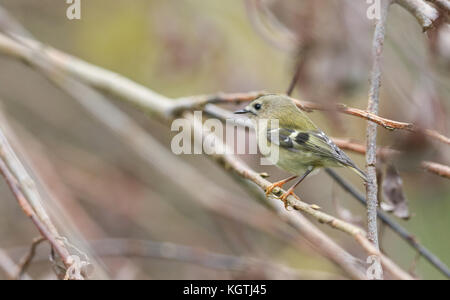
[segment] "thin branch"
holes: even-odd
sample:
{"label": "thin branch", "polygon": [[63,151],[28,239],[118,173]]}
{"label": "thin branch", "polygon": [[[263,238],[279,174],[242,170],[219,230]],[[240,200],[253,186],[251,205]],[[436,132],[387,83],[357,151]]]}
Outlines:
{"label": "thin branch", "polygon": [[39,244],[40,244],[47,239],[40,237],[39,237],[34,239],[27,254],[22,258],[18,266],[18,270],[16,276],[15,274],[15,279],[19,280],[22,278],[34,257],[36,253],[36,249]]}
{"label": "thin branch", "polygon": [[395,0],[395,2],[407,10],[412,14],[413,14],[421,26],[423,31],[430,29],[435,21],[439,18],[439,12],[431,5],[422,0]]}
{"label": "thin branch", "polygon": [[[16,264],[11,258],[6,251],[0,248],[0,268],[6,275],[8,280],[14,280],[16,277],[17,271],[19,268]],[[23,278],[27,280],[31,279],[28,275],[24,274]]]}
{"label": "thin branch", "polygon": [[65,247],[59,240],[59,238],[52,233],[44,224],[37,215],[22,192],[20,187],[16,179],[13,175],[9,170],[7,166],[1,158],[0,161],[0,171],[25,214],[32,220],[36,227],[43,237],[47,239],[58,254],[61,258],[64,264],[68,269],[71,268],[74,263],[74,261]]}
{"label": "thin branch", "polygon": [[[434,162],[428,161],[421,161],[421,167],[425,170],[431,173],[450,179],[450,166],[445,165]],[[362,154],[366,154],[366,146],[362,144],[352,141],[348,139],[332,138],[333,142],[337,145],[342,149],[352,151],[356,153]],[[387,158],[401,153],[400,151],[387,147],[384,147],[377,149],[377,157]]]}
{"label": "thin branch", "polygon": [[447,14],[450,15],[450,1],[448,0],[427,0],[427,1],[432,3],[436,5],[436,7],[437,7],[442,10]]}
{"label": "thin branch", "polygon": [[426,170],[433,173],[443,177],[446,178],[450,179],[450,167],[445,165],[440,164],[433,162],[427,161],[423,161],[421,164],[422,167]]}
{"label": "thin branch", "polygon": [[[367,150],[366,154],[367,174],[366,192],[367,202],[367,207],[368,239],[374,244],[377,249],[379,248],[378,238],[377,217],[377,211],[378,201],[377,197],[378,191],[376,171],[376,148],[377,124],[369,121],[367,127]],[[370,87],[368,105],[367,111],[374,115],[378,115],[379,97],[379,89],[381,85],[381,57],[385,36],[387,16],[391,0],[381,0],[382,6],[380,13],[380,19],[377,19],[376,21],[373,39],[372,54],[373,58],[371,75],[370,76]]]}
{"label": "thin branch", "polygon": [[[366,145],[356,142],[351,139],[345,138],[340,138],[332,137],[333,142],[342,149],[351,151],[356,153],[365,155],[366,153]],[[384,158],[388,158],[397,155],[399,155],[401,152],[397,150],[393,149],[389,147],[378,147],[376,155],[379,157]]]}

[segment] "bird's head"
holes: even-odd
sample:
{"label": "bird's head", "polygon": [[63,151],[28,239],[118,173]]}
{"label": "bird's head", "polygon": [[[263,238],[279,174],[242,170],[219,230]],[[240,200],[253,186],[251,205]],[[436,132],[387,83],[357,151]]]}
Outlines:
{"label": "bird's head", "polygon": [[244,109],[234,112],[236,114],[245,114],[251,119],[257,120],[264,119],[279,119],[293,112],[297,112],[298,109],[292,99],[288,97],[283,95],[273,94],[269,94],[258,97],[254,100],[248,105]]}

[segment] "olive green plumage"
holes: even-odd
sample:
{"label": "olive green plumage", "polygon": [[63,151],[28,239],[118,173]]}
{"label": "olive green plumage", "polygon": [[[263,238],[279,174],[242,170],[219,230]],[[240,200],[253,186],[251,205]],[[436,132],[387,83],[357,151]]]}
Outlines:
{"label": "olive green plumage", "polygon": [[[236,113],[246,113],[254,123],[259,147],[261,148],[263,143],[269,146],[273,145],[278,146],[279,152],[279,156],[274,163],[281,168],[296,175],[301,175],[307,170],[324,167],[337,167],[341,166],[350,168],[366,181],[366,176],[364,172],[357,167],[348,156],[325,135],[295,104],[292,99],[286,96],[273,94],[261,96],[253,101],[241,111]],[[278,124],[275,127],[270,120],[278,120]]]}

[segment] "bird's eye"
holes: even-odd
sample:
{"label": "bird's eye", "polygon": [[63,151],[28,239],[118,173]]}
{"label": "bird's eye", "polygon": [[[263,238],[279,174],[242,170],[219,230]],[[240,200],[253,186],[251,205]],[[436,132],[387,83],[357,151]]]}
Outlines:
{"label": "bird's eye", "polygon": [[257,110],[261,109],[261,104],[260,103],[256,103],[254,106],[255,109]]}

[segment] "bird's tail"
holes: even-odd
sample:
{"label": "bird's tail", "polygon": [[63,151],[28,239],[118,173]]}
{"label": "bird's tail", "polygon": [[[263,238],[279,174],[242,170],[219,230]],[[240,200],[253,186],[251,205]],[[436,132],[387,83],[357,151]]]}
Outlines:
{"label": "bird's tail", "polygon": [[353,170],[356,173],[366,182],[368,181],[366,173],[360,169],[356,166],[349,166],[349,168]]}

